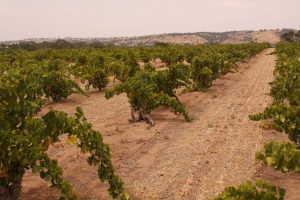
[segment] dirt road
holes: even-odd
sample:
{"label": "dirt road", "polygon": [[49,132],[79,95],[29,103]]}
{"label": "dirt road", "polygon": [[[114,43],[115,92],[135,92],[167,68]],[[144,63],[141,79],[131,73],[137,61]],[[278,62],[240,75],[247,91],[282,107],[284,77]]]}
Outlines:
{"label": "dirt road", "polygon": [[[238,72],[229,74],[215,81],[213,85],[206,93],[196,92],[180,95],[180,99],[194,118],[192,122],[185,122],[181,116],[177,116],[164,108],[154,111],[153,116],[156,123],[155,127],[148,129],[148,125],[144,123],[129,123],[130,112],[126,96],[122,95],[109,100],[105,99],[103,93],[93,92],[90,97],[74,96],[64,102],[49,105],[45,108],[44,112],[51,108],[62,110],[72,114],[77,106],[81,106],[96,129],[102,132],[106,143],[110,144],[113,152],[113,160],[117,172],[123,179],[129,193],[133,199],[170,199],[207,200],[213,197],[229,185],[235,185],[252,178],[258,166],[254,160],[255,152],[262,148],[263,137],[258,124],[249,120],[248,115],[261,111],[272,101],[268,94],[270,88],[268,83],[273,79],[273,72],[275,65],[275,55],[267,55],[275,49],[267,49],[245,64],[241,64]],[[51,156],[58,159],[60,164],[63,168],[66,177],[74,186],[80,199],[108,199],[104,186],[100,183],[95,169],[87,165],[84,158],[74,146],[66,144],[64,140],[49,150]],[[40,180],[37,176],[28,172],[25,176],[21,199],[48,199],[59,198],[56,190],[47,188],[47,184]]]}

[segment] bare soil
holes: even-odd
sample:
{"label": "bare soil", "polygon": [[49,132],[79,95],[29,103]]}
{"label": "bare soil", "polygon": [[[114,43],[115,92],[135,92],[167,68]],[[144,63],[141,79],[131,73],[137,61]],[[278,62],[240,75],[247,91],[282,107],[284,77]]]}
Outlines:
{"label": "bare soil", "polygon": [[252,39],[253,37],[255,41],[260,42],[268,42],[272,44],[277,44],[275,43],[280,42],[281,38],[280,40],[280,34],[278,32],[272,31],[259,31],[257,32],[253,32],[252,35]]}
{"label": "bare soil", "polygon": [[[190,124],[184,121],[183,117],[174,115],[166,108],[161,108],[154,111],[153,115],[156,125],[149,129],[147,123],[129,123],[130,109],[126,95],[120,95],[106,101],[103,92],[92,92],[88,98],[83,96],[75,95],[62,102],[47,105],[43,112],[53,108],[64,111],[70,114],[74,113],[76,106],[81,106],[89,120],[97,130],[101,131],[105,142],[109,144],[112,150],[112,157],[117,173],[124,181],[129,194],[134,199],[169,199],[204,200],[211,199],[227,186],[239,184],[247,180],[261,177],[272,181],[287,188],[289,193],[287,200],[295,200],[299,195],[299,191],[295,193],[300,185],[300,176],[292,175],[285,176],[264,168],[254,160],[255,153],[263,147],[268,131],[259,128],[259,123],[248,120],[248,115],[262,111],[272,100],[268,93],[270,88],[269,83],[273,78],[273,72],[275,65],[275,55],[268,55],[274,49],[268,49],[252,59],[246,64],[241,64],[238,72],[226,75],[215,81],[212,87],[206,92],[197,92],[182,94],[178,96],[194,119]],[[106,190],[106,186],[99,181],[95,167],[89,167],[83,154],[75,147],[66,143],[66,139],[62,138],[61,142],[50,148],[49,153],[52,157],[57,159],[64,170],[64,175],[73,185],[80,199],[88,200],[109,199]],[[35,174],[27,171],[23,183],[21,200],[58,199],[59,195],[56,189],[49,189],[46,183]]]}
{"label": "bare soil", "polygon": [[[272,168],[261,165],[257,170],[253,178],[254,179],[255,179],[259,178],[284,188],[286,191],[285,199],[290,200],[299,200],[300,198],[300,174],[294,173],[283,173],[278,171],[274,171],[274,169]],[[280,133],[273,130],[265,130],[264,129],[263,134],[264,143],[266,143],[270,142],[274,140],[279,141],[289,141],[288,137],[284,133]]]}
{"label": "bare soil", "polygon": [[277,31],[271,30],[266,30],[264,31],[255,31],[251,32],[243,31],[231,33],[227,39],[222,42],[223,43],[227,43],[231,44],[231,43],[235,44],[244,43],[245,41],[254,40],[252,41],[263,42],[267,42],[273,44],[277,44],[275,43],[280,42],[280,35]]}

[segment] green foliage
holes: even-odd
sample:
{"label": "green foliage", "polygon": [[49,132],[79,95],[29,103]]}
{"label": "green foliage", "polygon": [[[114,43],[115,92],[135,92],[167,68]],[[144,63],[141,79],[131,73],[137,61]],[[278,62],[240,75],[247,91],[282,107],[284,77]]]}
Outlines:
{"label": "green foliage", "polygon": [[80,56],[80,60],[77,60],[77,65],[71,70],[74,75],[80,79],[82,83],[86,83],[86,90],[88,90],[91,86],[96,89],[100,91],[108,85],[109,81],[109,75],[108,68],[105,63],[105,59],[103,55],[99,54],[93,54],[89,57],[87,57],[82,55]]}
{"label": "green foliage", "polygon": [[271,142],[271,143],[266,144],[264,148],[264,151],[262,152],[257,153],[256,158],[257,159],[262,161],[268,166],[274,167],[277,170],[281,170],[279,171],[286,172],[293,171],[299,173],[300,171],[300,151],[295,144],[287,143]]}
{"label": "green foliage", "polygon": [[[52,44],[23,44],[17,45],[11,49],[0,51],[0,146],[1,150],[0,161],[0,185],[12,189],[17,179],[21,181],[25,169],[30,169],[34,172],[40,174],[41,178],[47,181],[50,187],[57,187],[61,192],[61,199],[75,199],[76,196],[71,186],[63,177],[63,171],[58,165],[57,161],[50,158],[47,153],[48,146],[59,141],[60,135],[65,134],[70,137],[83,153],[89,153],[87,162],[91,165],[97,166],[99,179],[108,183],[110,195],[114,198],[128,199],[122,181],[115,175],[111,160],[111,150],[103,141],[101,134],[93,129],[84,116],[81,109],[77,109],[75,116],[69,116],[64,112],[50,111],[42,117],[37,116],[45,102],[45,98],[50,98],[55,101],[65,98],[74,93],[85,93],[76,82],[78,78],[85,84],[87,89],[91,86],[100,90],[106,87],[109,82],[109,77],[112,76],[123,83],[106,92],[106,98],[122,93],[126,93],[132,110],[138,112],[143,118],[148,118],[152,111],[161,106],[165,106],[171,109],[174,113],[183,115],[186,121],[190,121],[189,114],[176,96],[176,90],[194,85],[197,89],[210,87],[213,80],[229,72],[236,67],[235,63],[244,61],[269,46],[265,44],[217,45],[177,45],[165,44],[152,47],[115,47],[98,44],[94,46],[100,48],[72,48],[81,44],[71,44],[61,39]],[[157,72],[152,63],[159,58],[166,64],[167,69]],[[291,104],[298,103],[296,90],[293,98],[289,99]],[[146,66],[141,71],[139,62],[143,62]],[[297,87],[298,77],[290,88]],[[289,55],[297,55],[296,51],[289,51]],[[295,117],[298,113],[293,113],[290,118],[285,117],[289,119]],[[295,133],[295,139],[299,134]],[[291,77],[292,73],[286,76]],[[22,48],[30,51],[21,50]]]}
{"label": "green foliage", "polygon": [[100,91],[104,88],[106,87],[109,82],[109,74],[108,69],[105,65],[105,59],[103,55],[99,54],[92,54],[89,58],[85,57],[82,58],[84,58],[73,70],[74,75],[80,79],[82,83],[86,82],[86,90],[88,90],[91,86],[96,89]]}
{"label": "green foliage", "polygon": [[300,107],[298,106],[289,106],[285,105],[282,103],[279,104],[274,104],[270,107],[266,108],[264,112],[256,115],[252,115],[251,114],[250,119],[254,120],[258,121],[256,120],[272,119],[274,128],[279,131],[284,132],[288,135],[289,139],[295,143],[295,144],[300,145]]}
{"label": "green foliage", "polygon": [[89,66],[98,67],[104,67],[105,61],[105,59],[103,55],[99,54],[93,54],[95,55],[91,55],[91,57],[89,59],[88,64]]}
{"label": "green foliage", "polygon": [[[173,64],[181,63],[184,59],[184,52],[176,45],[170,45],[168,46],[160,46],[162,47],[158,48],[158,51],[156,55],[161,61],[165,63],[167,67],[168,67]],[[160,49],[162,48],[163,50]]]}
{"label": "green foliage", "polygon": [[279,103],[285,101],[286,101],[291,105],[300,105],[300,58],[299,60],[300,52],[300,45],[294,44],[293,43],[289,45],[293,52],[285,53],[281,52],[287,47],[283,46],[278,46],[278,48],[285,48],[277,50],[278,54],[278,60],[276,70],[280,74],[271,84],[272,88],[271,89],[271,94],[275,99],[275,103]]}
{"label": "green foliage", "polygon": [[155,71],[155,68],[151,63],[147,62],[149,63],[145,63],[144,67],[144,71],[148,71],[151,72]]}
{"label": "green foliage", "polygon": [[75,113],[75,117],[69,117],[66,113],[57,111],[51,111],[42,117],[46,125],[45,128],[45,135],[48,135],[48,138],[52,143],[60,140],[58,136],[64,133],[67,133],[69,137],[74,135],[78,139],[76,143],[83,153],[89,153],[90,155],[86,161],[91,165],[98,166],[98,176],[102,182],[106,181],[110,184],[108,190],[114,199],[115,198],[119,197],[122,199],[127,199],[129,198],[124,191],[123,183],[120,178],[115,175],[113,166],[111,160],[111,151],[108,145],[104,144],[100,133],[92,129],[92,126],[87,120],[84,116],[81,108],[77,108],[77,112]]}
{"label": "green foliage", "polygon": [[44,93],[42,88],[38,81],[36,81],[39,77],[39,73],[35,72],[27,73],[23,70],[17,69],[10,69],[6,74],[2,74],[0,78],[0,122],[0,130],[10,129],[22,126],[27,118],[32,118],[38,111],[39,113],[41,106],[45,103],[41,97]]}
{"label": "green foliage", "polygon": [[276,130],[287,133],[290,140],[296,145],[288,143],[279,143],[273,142],[265,146],[264,151],[257,155],[257,159],[262,160],[266,165],[274,167],[276,169],[284,172],[291,171],[299,172],[300,167],[299,156],[299,151],[296,146],[300,146],[300,71],[300,43],[281,43],[276,46],[276,50],[278,57],[276,71],[279,74],[273,82],[271,82],[271,94],[274,98],[273,104],[266,108],[264,112],[250,116],[250,119],[255,120],[262,120],[269,119],[273,121],[273,126]]}
{"label": "green foliage", "polygon": [[271,185],[273,184],[266,183],[260,180],[259,180],[254,183],[250,181],[236,187],[231,186],[226,188],[225,189],[218,197],[214,198],[214,200],[282,200],[284,199],[285,191],[284,189]]}
{"label": "green foliage", "polygon": [[242,62],[260,52],[264,49],[269,47],[269,45],[263,43],[261,44],[251,43],[249,44],[234,45],[214,46],[207,46],[206,45],[207,49],[198,53],[188,51],[187,60],[191,60],[191,77],[194,82],[194,89],[199,90],[208,88],[212,85],[212,81],[221,76],[236,69],[236,62]]}
{"label": "green foliage", "polygon": [[135,66],[128,65],[125,63],[116,62],[112,64],[112,66],[113,74],[115,78],[122,82],[126,81],[127,78],[134,76],[135,73],[140,70],[139,67]]}
{"label": "green foliage", "polygon": [[0,165],[0,169],[6,176],[2,177],[0,182],[1,186],[12,187],[15,178],[23,175],[23,168],[31,168],[40,173],[42,178],[43,178],[51,183],[55,183],[62,192],[62,196],[71,199],[74,197],[72,190],[68,183],[62,178],[62,170],[57,166],[57,162],[49,158],[43,149],[38,138],[43,136],[40,132],[44,127],[44,125],[40,119],[34,118],[34,116],[40,109],[43,104],[41,97],[43,94],[43,90],[38,81],[35,81],[38,74],[33,73],[25,74],[24,71],[16,70],[10,70],[7,75],[3,75],[0,80],[0,102],[1,106],[0,129],[0,144],[1,150]]}
{"label": "green foliage", "polygon": [[76,61],[75,61],[78,66],[86,65],[88,61],[88,60],[87,56],[83,55],[78,55],[76,59]]}
{"label": "green foliage", "polygon": [[30,62],[30,60],[26,63],[22,63],[23,65],[17,67],[24,68],[28,68],[28,70],[32,70],[40,73],[39,81],[43,88],[46,98],[56,101],[66,98],[72,94],[77,93],[84,94],[82,95],[87,95],[80,87],[75,81],[70,78],[70,74],[68,71],[67,63],[61,59],[51,59],[47,60],[44,59],[40,62]]}
{"label": "green foliage", "polygon": [[[161,80],[163,75],[161,74],[164,72],[158,72],[152,71],[154,72],[137,72],[135,76],[129,78],[123,83],[117,86],[113,89],[106,92],[106,98],[110,98],[121,93],[126,93],[130,104],[133,111],[137,111],[142,112],[146,114],[150,114],[152,110],[161,106],[167,106],[173,108],[175,112],[182,114],[188,122],[190,119],[188,113],[180,102],[168,95],[165,91],[161,90],[162,86],[159,86],[157,80]],[[175,93],[173,90],[171,94]],[[175,89],[173,84],[173,89]]]}
{"label": "green foliage", "polygon": [[155,82],[158,88],[157,90],[160,92],[164,92],[166,94],[171,97],[175,97],[178,101],[178,99],[176,95],[176,89],[183,87],[188,87],[190,83],[191,83],[189,78],[190,74],[190,67],[186,65],[182,64],[174,64],[169,67],[168,70],[159,71],[155,72]]}
{"label": "green foliage", "polygon": [[77,138],[76,143],[81,149],[83,153],[89,153],[88,164],[98,166],[98,171],[99,179],[103,182],[107,182],[109,186],[108,190],[113,198],[130,199],[124,191],[123,182],[115,175],[111,160],[110,148],[104,143],[100,133],[94,130],[91,125],[84,116],[82,110],[78,107],[75,116],[68,116],[66,113],[57,111],[50,111],[42,117],[35,116],[41,109],[44,103],[44,90],[40,80],[44,78],[37,67],[35,71],[33,68],[13,68],[1,75],[0,80],[0,147],[1,151],[0,160],[0,185],[10,190],[14,188],[17,180],[24,175],[24,169],[30,169],[35,173],[39,173],[41,178],[48,182],[49,187],[55,187],[61,191],[61,199],[76,199],[76,195],[73,190],[69,182],[64,179],[62,168],[58,166],[57,161],[50,158],[47,153],[49,145],[59,141],[59,137],[63,134]]}
{"label": "green foliage", "polygon": [[204,88],[208,88],[212,85],[213,77],[213,71],[211,70],[212,66],[211,60],[210,60],[208,56],[204,55],[201,57],[197,57],[193,59],[192,64],[192,77],[195,83],[195,88],[196,90],[200,90]]}
{"label": "green foliage", "polygon": [[147,63],[151,60],[151,56],[148,52],[146,48],[142,48],[142,46],[139,50],[138,56],[139,60],[145,63]]}
{"label": "green foliage", "polygon": [[98,89],[100,91],[104,88],[106,87],[109,82],[108,74],[105,70],[101,68],[91,67],[84,67],[87,68],[83,71],[85,71],[85,73],[82,77],[82,80],[86,80],[87,82],[86,89],[88,90],[90,87],[91,86],[94,88]]}
{"label": "green foliage", "polygon": [[134,53],[135,52],[129,51],[128,52],[126,56],[125,63],[124,62],[125,66],[125,67],[123,71],[122,70],[122,75],[124,78],[124,82],[127,78],[132,77],[139,71],[140,71],[140,68],[137,60],[138,60]]}
{"label": "green foliage", "polygon": [[200,62],[208,62],[208,66],[191,67],[190,79],[193,79],[195,86],[207,88],[211,85],[211,82],[220,76],[226,74],[236,67],[235,63],[244,61],[264,49],[270,46],[266,44],[249,43],[251,44],[229,45],[230,44],[222,45],[213,44],[205,45],[174,45],[168,44],[151,47],[114,47],[108,46],[95,49],[91,48],[75,48],[77,44],[73,44],[74,48],[70,48],[62,49],[39,49],[35,51],[12,50],[0,52],[0,70],[9,66],[14,65],[24,66],[24,62],[39,65],[42,63],[46,72],[55,71],[61,73],[71,78],[70,73],[87,84],[87,88],[91,86],[100,90],[106,86],[108,81],[107,77],[112,76],[123,83],[128,78],[134,76],[136,72],[140,71],[140,62],[149,63],[160,58],[165,63],[168,68],[173,65],[180,64],[186,64],[190,65],[195,58],[201,58]]}
{"label": "green foliage", "polygon": [[63,73],[53,71],[48,73],[43,76],[42,80],[42,84],[46,98],[51,98],[53,101],[57,101],[66,98],[72,94],[76,93],[80,93],[86,95],[86,94],[75,81],[62,74]]}

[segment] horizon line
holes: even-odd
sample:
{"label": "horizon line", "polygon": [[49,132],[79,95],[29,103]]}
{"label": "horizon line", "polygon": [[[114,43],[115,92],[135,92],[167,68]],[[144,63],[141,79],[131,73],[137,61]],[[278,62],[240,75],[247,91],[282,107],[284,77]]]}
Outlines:
{"label": "horizon line", "polygon": [[273,31],[292,30],[298,30],[294,28],[271,28],[269,29],[247,29],[249,30],[244,29],[238,30],[218,31],[207,31],[187,32],[173,32],[157,33],[151,34],[139,35],[129,36],[131,35],[123,36],[114,36],[102,37],[98,36],[90,37],[81,37],[67,36],[63,36],[43,37],[30,37],[21,39],[9,40],[0,40],[0,43],[10,42],[14,42],[42,39],[52,39],[56,40],[69,38],[72,39],[104,39],[123,38],[129,38],[155,36],[173,34],[187,34],[206,33],[221,33],[236,32],[253,31],[251,32],[268,31]]}

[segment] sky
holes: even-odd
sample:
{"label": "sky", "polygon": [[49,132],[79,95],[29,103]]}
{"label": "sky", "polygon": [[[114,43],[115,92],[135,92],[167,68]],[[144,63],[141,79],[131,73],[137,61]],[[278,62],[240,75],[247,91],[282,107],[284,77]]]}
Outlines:
{"label": "sky", "polygon": [[219,32],[237,30],[255,30],[264,29],[291,28],[300,29],[300,0],[0,0],[0,41],[32,38],[73,37],[103,37],[126,36],[136,36],[165,33],[197,32],[208,31]]}

